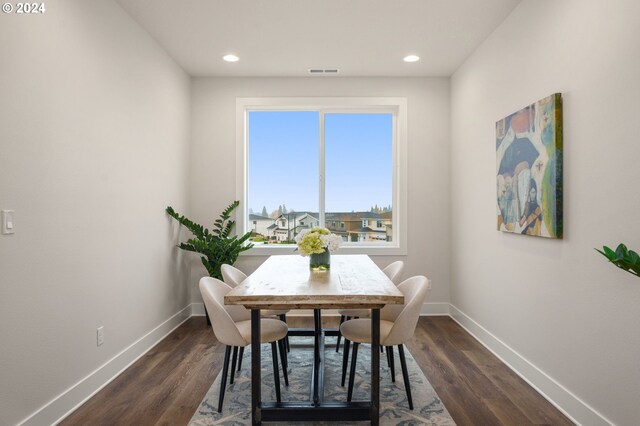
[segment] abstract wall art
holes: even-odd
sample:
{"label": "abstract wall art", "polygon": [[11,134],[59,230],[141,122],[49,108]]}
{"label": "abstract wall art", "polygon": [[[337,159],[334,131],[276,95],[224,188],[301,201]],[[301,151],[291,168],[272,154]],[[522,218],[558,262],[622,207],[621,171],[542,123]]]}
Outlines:
{"label": "abstract wall art", "polygon": [[553,238],[563,238],[562,193],[562,97],[560,93],[556,93],[524,108],[496,122],[497,194],[497,229],[506,232]]}

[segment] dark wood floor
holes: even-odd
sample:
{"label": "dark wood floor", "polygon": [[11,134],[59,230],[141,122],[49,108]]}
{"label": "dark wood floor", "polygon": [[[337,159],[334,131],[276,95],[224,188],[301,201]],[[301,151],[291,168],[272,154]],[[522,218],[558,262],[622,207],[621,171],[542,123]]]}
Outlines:
{"label": "dark wood floor", "polygon": [[[186,425],[220,370],[225,349],[216,340],[210,327],[206,326],[204,317],[193,317],[186,322],[61,423],[61,425]],[[449,317],[422,317],[419,322],[413,339],[407,346],[458,425],[573,425],[568,419],[480,344]],[[308,318],[288,318],[290,326],[301,327]],[[335,318],[326,318],[328,326],[334,325]]]}

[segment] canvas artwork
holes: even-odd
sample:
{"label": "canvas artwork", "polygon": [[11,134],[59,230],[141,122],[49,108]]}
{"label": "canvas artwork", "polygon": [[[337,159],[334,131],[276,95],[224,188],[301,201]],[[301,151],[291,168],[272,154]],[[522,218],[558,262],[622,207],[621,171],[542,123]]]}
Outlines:
{"label": "canvas artwork", "polygon": [[497,229],[501,231],[552,238],[562,238],[563,231],[562,214],[562,98],[558,92],[506,117],[496,123],[497,191]]}

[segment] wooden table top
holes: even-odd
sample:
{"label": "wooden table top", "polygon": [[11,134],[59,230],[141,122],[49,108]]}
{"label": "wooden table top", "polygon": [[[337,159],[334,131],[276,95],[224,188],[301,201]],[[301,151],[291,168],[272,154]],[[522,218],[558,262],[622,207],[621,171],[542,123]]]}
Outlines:
{"label": "wooden table top", "polygon": [[309,258],[298,255],[275,255],[270,257],[249,277],[225,296],[225,304],[234,305],[243,305],[248,308],[273,309],[311,309],[380,308],[387,304],[404,304],[404,296],[374,262],[367,255],[331,255],[331,268],[327,271],[310,271],[309,266]]}

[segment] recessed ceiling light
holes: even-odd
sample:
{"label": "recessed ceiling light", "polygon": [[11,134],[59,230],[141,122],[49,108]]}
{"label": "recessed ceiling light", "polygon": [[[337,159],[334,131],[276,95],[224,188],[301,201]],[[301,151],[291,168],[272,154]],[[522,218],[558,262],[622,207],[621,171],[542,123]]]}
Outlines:
{"label": "recessed ceiling light", "polygon": [[237,62],[239,59],[239,57],[235,55],[229,54],[224,56],[223,55],[223,60],[229,62]]}
{"label": "recessed ceiling light", "polygon": [[416,62],[420,60],[419,56],[415,55],[409,55],[407,56],[406,56],[402,59],[406,62]]}

